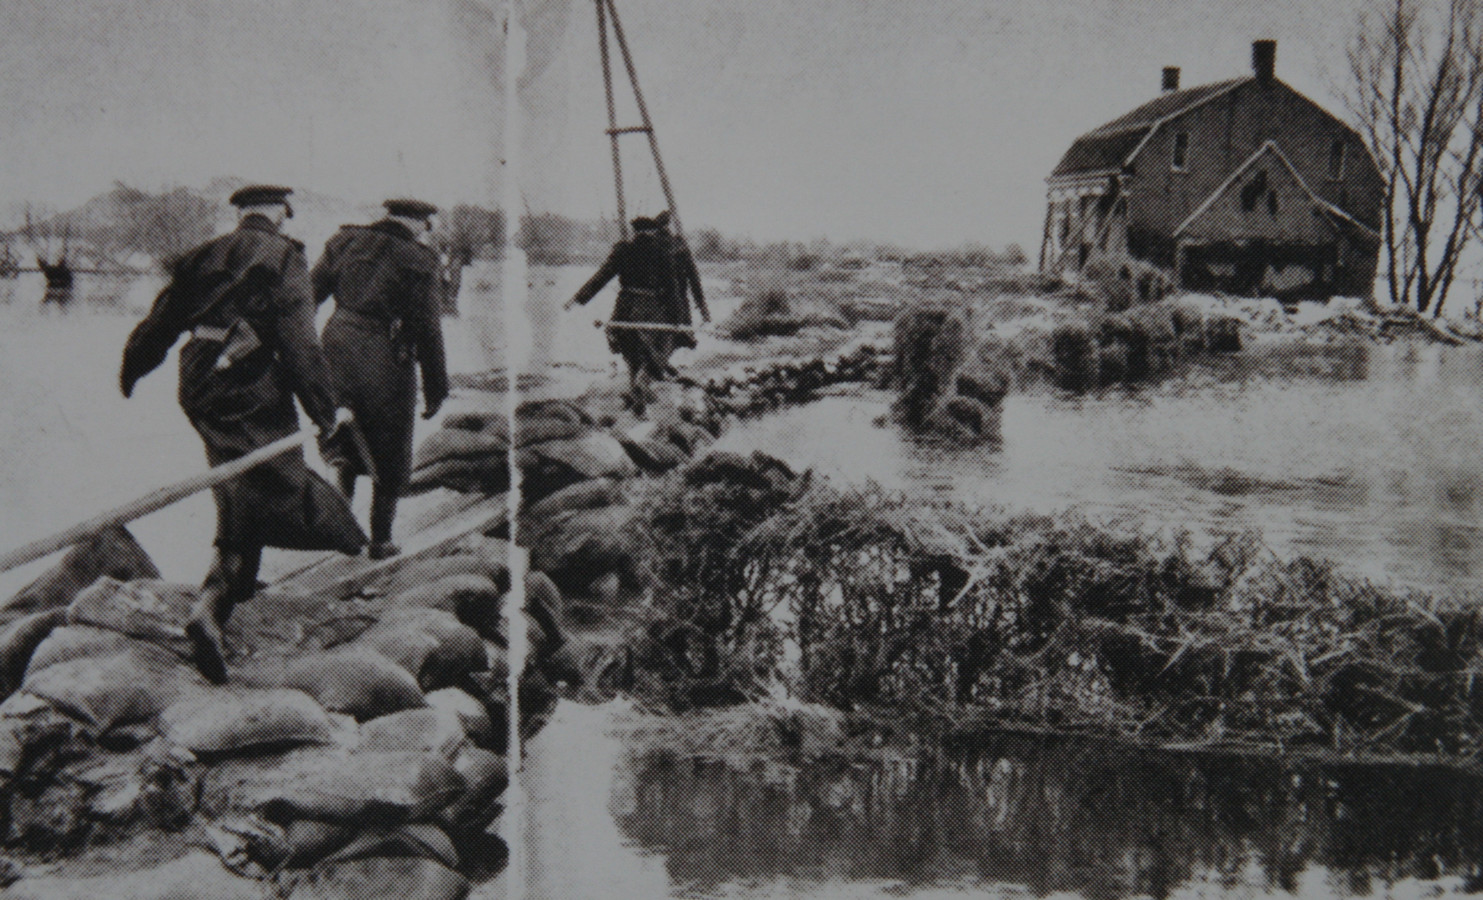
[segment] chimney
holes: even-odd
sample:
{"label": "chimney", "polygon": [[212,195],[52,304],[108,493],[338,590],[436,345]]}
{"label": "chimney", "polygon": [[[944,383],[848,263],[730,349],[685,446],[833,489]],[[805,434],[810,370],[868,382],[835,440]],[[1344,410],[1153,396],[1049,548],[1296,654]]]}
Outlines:
{"label": "chimney", "polygon": [[1267,84],[1275,79],[1275,61],[1277,45],[1275,40],[1257,40],[1252,43],[1252,62],[1254,75],[1260,83]]}
{"label": "chimney", "polygon": [[1179,90],[1180,82],[1180,67],[1167,66],[1162,69],[1162,89],[1165,93]]}

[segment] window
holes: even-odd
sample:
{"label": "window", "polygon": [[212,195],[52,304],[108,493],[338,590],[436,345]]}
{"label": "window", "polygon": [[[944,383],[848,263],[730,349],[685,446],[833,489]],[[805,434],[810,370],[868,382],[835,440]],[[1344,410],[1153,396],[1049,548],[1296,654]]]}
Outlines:
{"label": "window", "polygon": [[1173,170],[1185,170],[1187,163],[1189,140],[1189,136],[1187,132],[1177,132],[1174,137],[1172,164]]}
{"label": "window", "polygon": [[1343,178],[1344,171],[1346,143],[1341,139],[1335,139],[1331,145],[1328,164],[1328,176],[1330,180],[1339,180]]}
{"label": "window", "polygon": [[1275,217],[1279,210],[1277,190],[1273,189],[1268,191],[1267,198],[1267,206],[1269,214]]}
{"label": "window", "polygon": [[1248,212],[1254,212],[1262,195],[1267,189],[1267,177],[1264,170],[1259,170],[1251,180],[1242,188],[1240,198],[1243,211]]}

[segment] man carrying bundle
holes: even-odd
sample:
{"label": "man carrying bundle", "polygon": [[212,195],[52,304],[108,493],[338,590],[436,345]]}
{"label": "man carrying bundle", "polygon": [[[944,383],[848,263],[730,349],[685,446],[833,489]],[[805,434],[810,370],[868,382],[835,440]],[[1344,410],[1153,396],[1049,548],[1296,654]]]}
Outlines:
{"label": "man carrying bundle", "polygon": [[388,216],[369,226],[346,225],[329,241],[312,274],[315,301],[320,304],[333,294],[336,307],[323,332],[324,349],[336,387],[364,433],[374,473],[348,458],[340,467],[340,484],[346,496],[352,496],[357,475],[366,474],[373,478],[370,558],[383,560],[400,552],[391,539],[398,498],[410,477],[418,366],[421,372],[425,419],[433,418],[449,391],[440,319],[439,262],[434,250],[416,241],[417,235],[428,231],[437,207],[419,200],[395,199],[384,202]]}
{"label": "man carrying bundle", "polygon": [[602,267],[565,305],[565,310],[588,302],[615,276],[619,278],[620,290],[607,331],[609,348],[623,357],[630,371],[630,405],[641,417],[650,398],[649,384],[675,374],[668,357],[680,346],[695,347],[686,288],[693,284],[703,321],[709,322],[709,314],[699,287],[698,272],[691,278],[694,265],[685,252],[667,232],[668,211],[655,218],[643,217],[633,219],[634,238],[616,243]]}
{"label": "man carrying bundle", "polygon": [[[326,447],[351,414],[335,406],[328,373],[314,329],[314,311],[303,244],[278,232],[285,218],[292,216],[287,187],[253,186],[234,192],[229,201],[240,210],[237,228],[190,251],[174,267],[172,280],[127,340],[120,377],[122,393],[128,398],[137,380],[160,365],[181,333],[191,335],[180,352],[179,403],[205,443],[208,462],[216,467],[299,431],[295,395],[321,432],[321,447]],[[235,605],[253,596],[263,547],[358,553],[367,541],[343,496],[307,468],[301,449],[285,453],[213,489],[218,509],[217,554],[187,626],[197,666],[212,682],[226,681],[222,631]]]}

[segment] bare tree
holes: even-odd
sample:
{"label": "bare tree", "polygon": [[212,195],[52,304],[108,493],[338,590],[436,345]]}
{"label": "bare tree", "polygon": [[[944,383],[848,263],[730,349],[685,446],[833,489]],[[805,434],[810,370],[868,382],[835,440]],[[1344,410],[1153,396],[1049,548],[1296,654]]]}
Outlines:
{"label": "bare tree", "polygon": [[1483,0],[1375,0],[1363,14],[1347,55],[1352,79],[1349,104],[1361,134],[1383,175],[1385,192],[1381,226],[1390,300],[1425,313],[1440,314],[1457,273],[1458,264],[1471,240],[1478,238],[1483,182]]}

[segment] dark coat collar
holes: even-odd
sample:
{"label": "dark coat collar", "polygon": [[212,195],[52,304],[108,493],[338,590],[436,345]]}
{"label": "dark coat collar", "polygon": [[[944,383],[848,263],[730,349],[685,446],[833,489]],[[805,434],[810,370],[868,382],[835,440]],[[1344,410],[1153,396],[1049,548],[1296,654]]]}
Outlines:
{"label": "dark coat collar", "polygon": [[371,224],[368,228],[410,241],[415,241],[415,236],[412,230],[404,224],[391,219],[384,219]]}
{"label": "dark coat collar", "polygon": [[241,219],[237,228],[241,229],[254,230],[272,234],[279,234],[279,229],[267,217],[257,213],[251,213]]}

